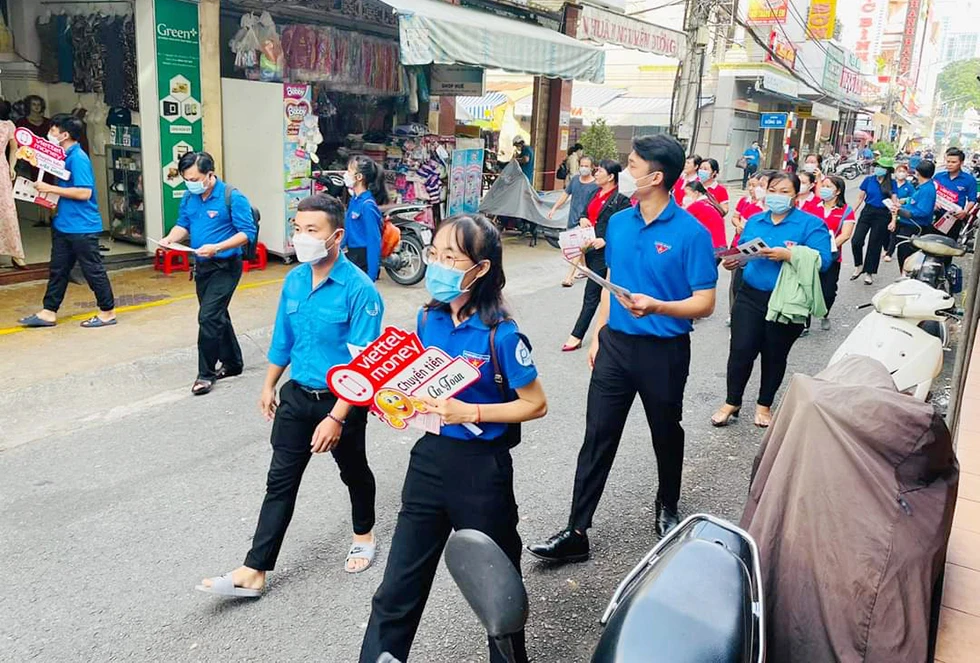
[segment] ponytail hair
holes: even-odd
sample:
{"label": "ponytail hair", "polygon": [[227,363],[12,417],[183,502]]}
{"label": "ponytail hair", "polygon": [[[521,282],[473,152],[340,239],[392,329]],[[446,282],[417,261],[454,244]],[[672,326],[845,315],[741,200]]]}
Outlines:
{"label": "ponytail hair", "polygon": [[366,188],[372,195],[376,203],[380,206],[390,203],[385,181],[384,171],[383,168],[370,158],[364,155],[357,155],[350,158],[349,165],[353,164],[356,172],[362,175]]}

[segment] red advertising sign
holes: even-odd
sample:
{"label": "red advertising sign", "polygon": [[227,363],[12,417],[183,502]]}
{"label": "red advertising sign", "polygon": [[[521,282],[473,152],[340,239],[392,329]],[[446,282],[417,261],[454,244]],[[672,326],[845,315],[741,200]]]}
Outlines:
{"label": "red advertising sign", "polygon": [[59,146],[43,138],[37,136],[27,128],[20,127],[15,132],[15,139],[20,147],[17,152],[17,158],[26,161],[40,170],[51,173],[60,179],[68,179],[70,173],[65,168],[65,151]]}
{"label": "red advertising sign", "polygon": [[935,185],[937,197],[936,202],[937,208],[957,213],[963,210],[959,203],[959,198],[958,193],[937,183]]}
{"label": "red advertising sign", "polygon": [[749,0],[747,15],[748,22],[755,24],[786,24],[789,0]]}
{"label": "red advertising sign", "polygon": [[909,0],[907,10],[901,46],[898,71],[900,75],[906,75],[910,74],[912,68],[913,48],[917,30],[919,9],[921,4],[921,0]]}
{"label": "red advertising sign", "polygon": [[864,83],[861,74],[851,69],[845,67],[841,72],[840,86],[842,91],[853,96],[862,96],[863,88]]}
{"label": "red advertising sign", "polygon": [[785,64],[791,70],[795,69],[796,54],[796,50],[792,43],[775,30],[770,33],[770,49],[775,55],[775,57],[767,52],[766,61],[771,62],[777,59]]}
{"label": "red advertising sign", "polygon": [[480,378],[480,369],[462,358],[452,358],[439,348],[424,348],[417,334],[388,326],[378,338],[347,364],[332,368],[327,375],[327,384],[339,398],[359,406],[369,406],[372,412],[393,428],[402,429],[412,426],[438,433],[440,426],[440,417],[429,413],[423,399],[450,399]]}

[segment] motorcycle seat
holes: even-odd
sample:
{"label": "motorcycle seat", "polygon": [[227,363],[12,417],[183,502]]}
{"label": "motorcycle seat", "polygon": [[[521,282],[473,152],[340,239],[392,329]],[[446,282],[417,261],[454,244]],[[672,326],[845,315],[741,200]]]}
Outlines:
{"label": "motorcycle seat", "polygon": [[966,248],[955,240],[947,236],[938,234],[928,234],[912,238],[912,244],[924,253],[928,255],[944,257],[958,257],[966,254]]}
{"label": "motorcycle seat", "polygon": [[639,579],[612,615],[602,635],[592,659],[592,663],[743,663],[752,657],[752,588],[749,572],[742,560],[719,543],[701,539],[689,539],[665,551],[664,556],[652,564]]}

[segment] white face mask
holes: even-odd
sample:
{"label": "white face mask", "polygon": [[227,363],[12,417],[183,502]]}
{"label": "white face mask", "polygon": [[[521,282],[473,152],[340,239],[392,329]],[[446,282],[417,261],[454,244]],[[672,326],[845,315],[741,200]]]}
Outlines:
{"label": "white face mask", "polygon": [[59,137],[57,135],[49,133],[46,138],[50,142],[60,146],[61,141]]}
{"label": "white face mask", "polygon": [[[336,243],[334,241],[328,248],[327,241],[312,236],[306,233],[296,232],[293,236],[292,240],[296,255],[297,260],[302,263],[307,263],[320,262],[329,256],[330,252],[334,247]],[[332,239],[337,234],[335,232],[330,239]]]}
{"label": "white face mask", "polygon": [[899,181],[903,181],[907,178],[907,174],[903,172],[900,171],[895,173],[895,179]]}
{"label": "white face mask", "polygon": [[808,163],[804,165],[804,170],[807,172],[811,173],[815,173],[816,172],[818,168],[816,164]]}
{"label": "white face mask", "polygon": [[765,187],[757,186],[754,190],[755,196],[757,200],[761,201],[765,198],[766,192]]}
{"label": "white face mask", "polygon": [[346,187],[350,190],[354,189],[356,182],[355,178],[349,171],[345,171],[343,175],[343,179]]}
{"label": "white face mask", "polygon": [[590,167],[580,167],[580,173],[581,177],[583,177],[587,178],[592,175],[592,171]]}

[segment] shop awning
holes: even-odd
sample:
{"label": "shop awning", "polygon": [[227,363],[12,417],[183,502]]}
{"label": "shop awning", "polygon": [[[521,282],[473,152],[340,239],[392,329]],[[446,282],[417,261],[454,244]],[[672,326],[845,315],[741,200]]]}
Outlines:
{"label": "shop awning", "polygon": [[555,78],[570,79],[600,83],[604,81],[605,55],[602,50],[555,31],[520,21],[435,0],[382,0],[398,13],[402,64],[410,66],[432,64],[464,64]]}
{"label": "shop awning", "polygon": [[456,97],[457,119],[460,119],[460,109],[469,115],[471,120],[492,120],[494,110],[508,101],[508,97],[501,92],[497,92],[491,91],[480,97]]}

